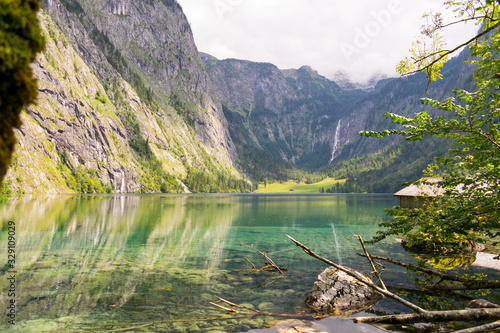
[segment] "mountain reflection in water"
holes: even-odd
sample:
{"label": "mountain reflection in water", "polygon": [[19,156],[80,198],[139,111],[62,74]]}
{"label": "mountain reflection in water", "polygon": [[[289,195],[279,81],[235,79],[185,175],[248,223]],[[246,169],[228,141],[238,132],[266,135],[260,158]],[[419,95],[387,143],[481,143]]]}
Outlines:
{"label": "mountain reflection in water", "polygon": [[[210,305],[218,296],[251,307],[274,313],[308,314],[303,302],[316,278],[326,265],[307,256],[285,237],[286,233],[313,248],[315,252],[354,268],[370,270],[365,261],[355,254],[360,250],[354,233],[367,239],[374,235],[384,216],[384,209],[397,203],[391,195],[88,195],[59,195],[55,196],[28,196],[4,198],[0,201],[0,248],[7,248],[7,221],[16,222],[16,257],[17,285],[15,326],[0,323],[0,328],[13,332],[28,332],[78,330],[106,331],[133,328],[133,332],[205,332],[212,331],[241,332],[259,329],[275,324],[277,319],[269,316],[252,317],[226,314]],[[393,238],[368,248],[372,253],[403,261],[412,259]],[[250,261],[259,269],[264,259],[257,253],[240,245],[242,242],[264,251],[279,265],[289,269],[282,278],[275,273],[251,269]],[[400,285],[408,280],[405,271],[391,268],[384,276],[387,285]],[[354,332],[352,321],[331,318],[321,324],[330,329],[337,319],[338,332]],[[6,305],[8,282],[3,277],[0,281],[0,302]],[[380,311],[402,310],[392,303],[384,301],[375,307]],[[0,272],[4,277],[8,269],[6,265]]]}

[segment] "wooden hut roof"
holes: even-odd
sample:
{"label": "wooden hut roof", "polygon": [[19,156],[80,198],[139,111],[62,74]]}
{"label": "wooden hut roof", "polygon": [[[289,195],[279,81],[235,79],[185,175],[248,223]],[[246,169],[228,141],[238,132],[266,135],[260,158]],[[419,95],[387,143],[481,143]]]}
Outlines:
{"label": "wooden hut roof", "polygon": [[419,185],[414,183],[407,187],[401,190],[394,194],[394,195],[398,197],[402,196],[415,197],[423,197],[428,196],[433,197],[441,195],[444,193],[444,189],[438,186],[437,183],[442,179],[438,178],[428,178],[430,179],[421,180]]}

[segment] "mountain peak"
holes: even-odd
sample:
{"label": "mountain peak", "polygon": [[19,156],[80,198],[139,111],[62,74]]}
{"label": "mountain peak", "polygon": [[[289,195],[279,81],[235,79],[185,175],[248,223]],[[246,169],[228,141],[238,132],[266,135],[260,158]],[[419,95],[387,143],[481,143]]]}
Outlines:
{"label": "mountain peak", "polygon": [[379,73],[374,74],[367,80],[363,82],[353,82],[351,78],[348,73],[342,70],[338,70],[328,78],[335,82],[344,90],[348,90],[363,89],[363,90],[376,88],[375,87],[379,81],[389,78],[388,75]]}

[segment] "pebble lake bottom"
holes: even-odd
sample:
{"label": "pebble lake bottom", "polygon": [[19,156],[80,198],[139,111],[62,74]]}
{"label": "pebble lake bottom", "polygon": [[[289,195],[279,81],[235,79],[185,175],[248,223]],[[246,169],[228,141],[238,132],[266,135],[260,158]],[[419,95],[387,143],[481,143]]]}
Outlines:
{"label": "pebble lake bottom", "polygon": [[[9,197],[0,199],[0,248],[8,248],[8,221],[15,222],[16,305],[14,325],[7,323],[5,315],[0,322],[0,332],[53,332],[70,331],[117,332],[126,330],[140,332],[278,332],[278,328],[293,324],[296,316],[310,315],[304,301],[318,275],[327,265],[308,256],[284,235],[290,235],[326,258],[352,268],[370,271],[369,264],[356,254],[361,248],[354,234],[369,240],[379,229],[378,225],[385,217],[384,209],[397,205],[396,199],[391,195],[219,195],[69,195]],[[357,324],[345,318],[331,317],[317,321],[301,321],[319,331],[334,332],[382,332],[386,330],[372,326]],[[370,253],[406,262],[417,261],[402,248],[396,239],[392,238],[367,247]],[[218,301],[217,296],[247,307],[270,313],[289,314],[292,321],[282,322],[287,318],[265,315],[229,314],[209,303]],[[413,277],[403,269],[388,265],[382,276],[387,285],[401,289],[414,287]],[[459,301],[445,297],[428,298],[408,295],[427,309],[456,307]],[[241,243],[263,250],[277,265],[289,269],[282,274],[259,270],[263,266],[264,258]],[[0,271],[0,305],[7,306],[10,283],[6,278],[9,267],[2,263]],[[393,301],[384,299],[372,309],[378,312],[401,312],[408,311]],[[482,272],[488,274],[488,278],[499,278],[497,271],[471,266],[466,273]],[[495,301],[499,296],[491,293],[482,297]]]}

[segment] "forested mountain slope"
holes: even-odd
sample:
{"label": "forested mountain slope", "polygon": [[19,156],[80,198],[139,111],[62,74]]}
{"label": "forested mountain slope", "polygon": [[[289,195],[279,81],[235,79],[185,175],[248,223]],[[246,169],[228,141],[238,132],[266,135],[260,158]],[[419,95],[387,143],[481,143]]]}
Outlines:
{"label": "forested mountain slope", "polygon": [[[229,121],[232,135],[242,159],[267,154],[267,160],[280,160],[294,166],[303,167],[316,171],[320,170],[332,176],[352,178],[360,173],[369,172],[371,176],[364,176],[368,186],[358,188],[352,187],[342,190],[365,191],[392,191],[402,183],[420,177],[422,171],[432,158],[445,152],[446,144],[440,144],[431,139],[418,143],[405,143],[398,139],[390,138],[378,140],[360,137],[359,132],[363,130],[382,130],[392,125],[385,118],[386,112],[410,115],[426,110],[420,103],[420,98],[425,96],[440,99],[450,96],[455,88],[471,86],[472,67],[462,63],[468,55],[468,51],[449,61],[443,71],[444,79],[431,85],[426,96],[427,79],[422,75],[383,80],[371,90],[342,90],[336,83],[321,76],[309,67],[305,66],[297,70],[279,70],[275,65],[231,59],[219,60],[207,54],[202,54],[202,59],[222,102],[226,116]],[[379,173],[383,169],[393,176],[389,179],[385,178],[386,186],[373,185],[374,178],[383,179]],[[280,172],[269,173],[264,170],[248,170],[257,178],[275,175]],[[277,162],[273,165],[278,169],[284,167]]]}
{"label": "forested mountain slope", "polygon": [[343,91],[336,83],[321,76],[309,67],[304,66],[297,70],[280,70],[272,64],[259,63],[230,59],[220,61],[203,53],[202,59],[225,108],[227,117],[231,120],[233,139],[240,143],[240,150],[243,154],[251,147],[261,149],[274,156],[297,166],[315,168],[326,165],[339,155],[340,150],[336,151],[334,147],[340,147],[346,144],[363,128],[359,126],[366,114],[359,108],[354,115],[353,102],[368,96],[367,92],[360,90]]}

